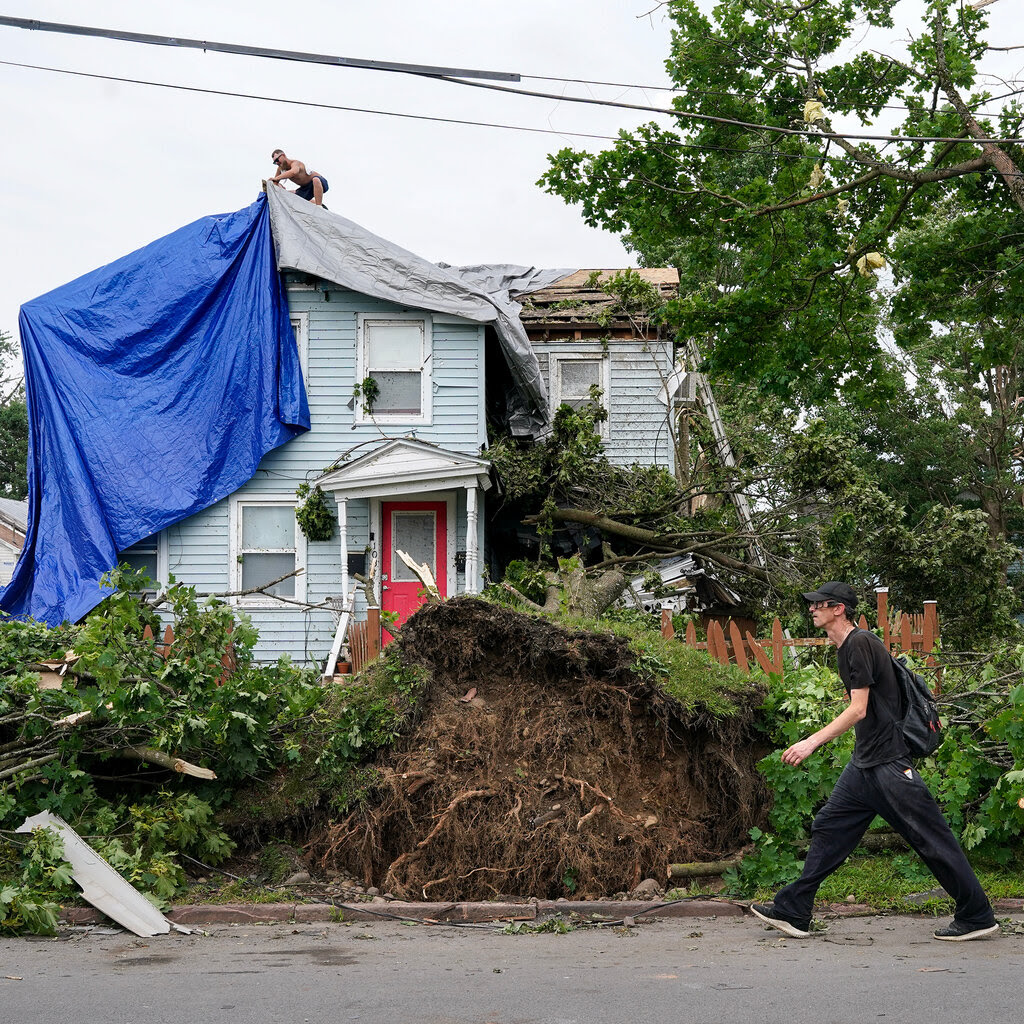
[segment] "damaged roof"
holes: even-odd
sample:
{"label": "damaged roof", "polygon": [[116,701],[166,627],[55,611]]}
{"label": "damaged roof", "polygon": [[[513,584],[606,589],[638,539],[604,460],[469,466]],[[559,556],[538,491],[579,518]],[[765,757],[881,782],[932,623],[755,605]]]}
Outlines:
{"label": "damaged roof", "polygon": [[678,297],[679,275],[675,268],[656,268],[624,269],[585,269],[574,272],[540,289],[514,294],[523,307],[519,317],[531,340],[590,339],[596,336],[654,339],[658,331],[642,318],[628,316],[616,298],[602,287],[615,277],[627,273],[637,275],[654,289],[664,302]]}

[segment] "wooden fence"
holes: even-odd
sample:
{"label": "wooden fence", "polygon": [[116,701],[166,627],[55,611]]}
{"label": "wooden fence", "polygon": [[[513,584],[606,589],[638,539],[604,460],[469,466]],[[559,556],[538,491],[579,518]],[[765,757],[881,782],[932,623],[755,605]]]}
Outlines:
{"label": "wooden fence", "polygon": [[[749,673],[756,666],[768,673],[783,674],[784,666],[783,652],[785,648],[816,647],[828,646],[832,642],[826,637],[786,637],[779,619],[775,617],[769,638],[758,639],[732,619],[726,619],[725,624],[712,618],[706,625],[706,640],[698,640],[694,622],[688,623],[683,639],[692,648],[708,651],[709,655],[722,664],[734,664]],[[924,610],[921,614],[895,613],[891,622],[886,588],[876,590],[878,615],[886,647],[894,654],[916,651],[929,655],[927,663],[934,667],[934,659],[930,657],[939,638],[939,625],[936,601],[924,602]],[[671,612],[665,608],[662,612],[662,635],[668,638],[675,636]],[[862,614],[858,624],[863,628],[869,628],[866,618]]]}
{"label": "wooden fence", "polygon": [[[143,639],[154,644],[156,652],[165,660],[169,657],[176,639],[173,628],[169,623],[164,630],[162,642],[157,643],[152,629],[148,624],[143,631]],[[233,643],[229,640],[220,659],[222,671],[216,682],[218,686],[223,684],[228,677],[234,672],[237,666],[237,661]],[[226,631],[230,634],[233,630],[229,625]]]}
{"label": "wooden fence", "polygon": [[381,649],[380,608],[368,608],[366,620],[353,623],[348,627],[347,640],[353,674],[360,672],[365,666],[379,656]]}

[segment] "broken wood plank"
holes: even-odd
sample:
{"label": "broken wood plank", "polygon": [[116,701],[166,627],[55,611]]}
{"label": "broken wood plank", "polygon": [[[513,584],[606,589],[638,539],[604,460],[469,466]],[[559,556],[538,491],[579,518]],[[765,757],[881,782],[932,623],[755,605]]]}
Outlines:
{"label": "broken wood plank", "polygon": [[747,638],[750,649],[758,663],[759,667],[767,674],[782,674],[782,668],[781,664],[777,666],[768,658],[767,653],[762,643],[758,641],[748,631]]}
{"label": "broken wood plank", "polygon": [[661,634],[663,638],[671,639],[675,636],[675,631],[672,619],[672,613],[670,609],[666,608],[662,608],[661,613]]}
{"label": "broken wood plank", "polygon": [[417,577],[427,593],[427,601],[440,602],[441,596],[432,572],[426,563],[421,564],[417,563],[404,551],[396,548],[396,553],[406,565]]}

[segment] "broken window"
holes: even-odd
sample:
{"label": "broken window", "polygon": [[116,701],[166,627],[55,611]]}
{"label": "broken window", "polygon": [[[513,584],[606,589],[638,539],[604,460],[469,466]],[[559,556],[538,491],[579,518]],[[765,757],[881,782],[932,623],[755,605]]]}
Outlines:
{"label": "broken window", "polygon": [[[607,409],[608,403],[607,360],[602,357],[561,356],[552,358],[552,375],[551,390],[553,411],[564,403],[575,409],[584,408],[593,402],[594,388],[598,389],[601,394],[598,404]],[[597,427],[599,433],[607,434],[607,419]]]}

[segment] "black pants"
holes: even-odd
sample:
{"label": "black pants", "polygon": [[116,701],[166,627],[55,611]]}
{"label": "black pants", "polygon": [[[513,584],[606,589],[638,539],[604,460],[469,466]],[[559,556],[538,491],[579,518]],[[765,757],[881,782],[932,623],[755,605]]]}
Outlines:
{"label": "black pants", "polygon": [[775,909],[801,927],[809,927],[815,895],[822,881],[850,856],[876,814],[889,823],[912,847],[956,904],[955,919],[968,925],[984,928],[995,923],[992,908],[966,857],[925,783],[907,761],[900,761],[859,769],[851,763],[846,766],[829,799],[813,820],[810,845],[801,877],[774,896]]}

